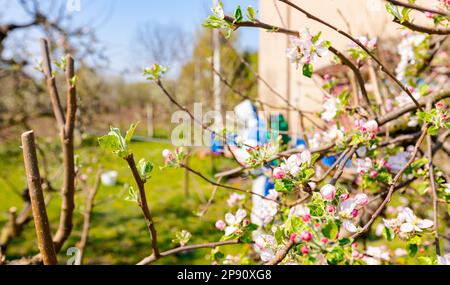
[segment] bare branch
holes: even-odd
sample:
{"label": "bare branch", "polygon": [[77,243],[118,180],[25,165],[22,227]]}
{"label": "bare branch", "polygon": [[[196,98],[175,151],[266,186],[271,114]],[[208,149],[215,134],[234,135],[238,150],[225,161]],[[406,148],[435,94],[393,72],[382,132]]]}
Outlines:
{"label": "bare branch", "polygon": [[26,172],[34,219],[38,243],[39,248],[45,265],[56,265],[57,263],[55,250],[50,230],[43,193],[42,189],[37,157],[33,131],[30,131],[22,134],[22,144],[25,167]]}

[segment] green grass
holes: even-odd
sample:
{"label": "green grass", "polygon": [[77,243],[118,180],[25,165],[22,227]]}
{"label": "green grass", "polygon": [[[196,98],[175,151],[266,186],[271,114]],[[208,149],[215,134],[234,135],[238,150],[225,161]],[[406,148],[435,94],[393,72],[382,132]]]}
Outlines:
{"label": "green grass", "polygon": [[[115,170],[119,172],[118,185],[113,187],[100,187],[91,223],[90,241],[86,249],[85,262],[95,264],[134,264],[151,253],[150,238],[139,208],[136,204],[124,200],[127,194],[126,185],[135,185],[125,162],[95,147],[84,147],[77,151],[82,163],[82,173],[88,173],[88,185],[92,185],[97,169],[101,164],[105,170]],[[135,143],[131,146],[137,160],[145,158],[156,164],[152,179],[147,184],[148,201],[157,227],[160,248],[167,249],[173,247],[172,241],[176,232],[185,229],[193,234],[191,244],[219,240],[222,234],[213,228],[215,221],[227,212],[225,201],[228,196],[228,192],[220,190],[215,202],[205,216],[201,218],[195,215],[208,200],[213,186],[190,174],[190,194],[187,199],[184,194],[184,169],[159,169],[164,164],[160,152],[165,148],[171,148],[170,145],[159,143]],[[18,194],[26,185],[20,148],[18,144],[11,144],[0,150],[0,229],[5,224],[7,217],[7,210],[12,207],[22,208],[23,202]],[[14,240],[8,250],[8,260],[37,253],[33,223],[29,223],[22,236]],[[65,254],[68,248],[75,246],[80,237],[82,224],[82,213],[85,200],[85,193],[80,188],[76,197],[76,206],[73,234],[59,255],[59,263],[65,262],[69,257]],[[161,259],[158,264],[210,264],[205,257],[210,250],[200,250]],[[53,233],[58,225],[60,200],[57,193],[53,193],[48,212]],[[204,174],[211,177],[211,157],[194,155],[190,162],[194,169],[201,169]],[[56,176],[52,182],[56,189],[61,185],[59,163],[52,162],[50,172]],[[232,161],[218,158],[217,165],[232,167]],[[238,252],[243,249],[240,245],[225,249],[225,252]]]}

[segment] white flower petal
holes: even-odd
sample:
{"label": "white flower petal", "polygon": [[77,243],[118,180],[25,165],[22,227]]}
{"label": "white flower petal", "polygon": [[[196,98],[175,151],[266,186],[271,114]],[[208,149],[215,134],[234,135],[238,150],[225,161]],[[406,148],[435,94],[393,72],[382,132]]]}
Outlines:
{"label": "white flower petal", "polygon": [[225,231],[225,236],[229,236],[236,232],[238,229],[238,228],[234,226],[230,226],[226,228]]}
{"label": "white flower petal", "polygon": [[232,225],[236,224],[236,220],[235,216],[230,213],[227,213],[225,216],[225,220],[228,225]]}
{"label": "white flower petal", "polygon": [[426,229],[432,227],[434,224],[434,222],[430,220],[426,219],[422,220],[421,220],[417,222],[417,226],[422,229]]}
{"label": "white flower petal", "polygon": [[414,225],[411,223],[403,223],[400,227],[400,231],[404,233],[409,233],[413,231],[414,231]]}
{"label": "white flower petal", "polygon": [[357,228],[353,223],[351,220],[344,220],[343,225],[346,230],[351,233],[355,233],[357,232]]}
{"label": "white flower petal", "polygon": [[237,224],[241,223],[246,216],[247,216],[247,212],[245,210],[241,209],[239,209],[236,213],[235,219],[236,217],[235,224]]}

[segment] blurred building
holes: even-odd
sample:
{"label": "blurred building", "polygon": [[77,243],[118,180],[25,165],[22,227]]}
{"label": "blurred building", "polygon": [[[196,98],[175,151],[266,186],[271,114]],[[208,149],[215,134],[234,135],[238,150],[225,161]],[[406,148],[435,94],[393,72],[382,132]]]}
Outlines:
{"label": "blurred building", "polygon": [[[275,90],[282,94],[292,104],[303,110],[316,112],[321,110],[322,94],[313,80],[303,77],[301,70],[297,70],[295,66],[289,62],[286,56],[286,50],[289,45],[289,39],[286,35],[267,32],[262,30],[260,36],[259,73]],[[361,36],[384,38],[400,35],[398,31],[400,26],[392,22],[392,17],[385,11],[385,1],[379,0],[316,0],[312,1],[292,0],[292,2],[300,6],[309,12],[356,37]],[[309,28],[312,34],[322,31],[323,38],[331,41],[333,46],[341,51],[345,51],[351,42],[343,36],[319,23],[309,19],[300,12],[277,0],[260,0],[260,17],[262,22],[301,31],[305,28]],[[261,100],[273,104],[286,107],[286,102],[274,95],[266,85],[260,82],[259,87],[259,95]],[[294,112],[284,111],[289,120],[292,132],[298,131],[295,126],[299,125],[298,115]],[[332,55],[314,65],[316,70],[329,64]],[[344,67],[336,71],[352,73]],[[427,3],[423,1],[417,3]]]}

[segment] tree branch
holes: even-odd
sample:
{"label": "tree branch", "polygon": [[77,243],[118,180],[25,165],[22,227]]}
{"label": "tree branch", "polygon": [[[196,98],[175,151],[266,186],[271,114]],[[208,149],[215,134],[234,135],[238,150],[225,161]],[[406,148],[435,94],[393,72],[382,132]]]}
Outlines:
{"label": "tree branch", "polygon": [[149,209],[146,197],[145,187],[145,183],[142,179],[136,166],[133,154],[130,154],[125,158],[132,172],[135,181],[138,187],[139,193],[139,206],[142,210],[145,220],[146,220],[151,239],[151,244],[153,251],[153,255],[159,258],[160,254],[158,247],[157,238],[157,233],[152,216]]}
{"label": "tree branch", "polygon": [[25,168],[32,207],[33,215],[39,248],[45,265],[56,265],[57,263],[56,254],[50,231],[50,228],[46,210],[46,206],[42,189],[35,144],[33,130],[22,134],[22,144]]}

